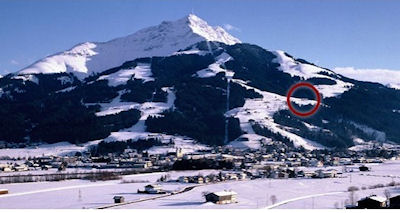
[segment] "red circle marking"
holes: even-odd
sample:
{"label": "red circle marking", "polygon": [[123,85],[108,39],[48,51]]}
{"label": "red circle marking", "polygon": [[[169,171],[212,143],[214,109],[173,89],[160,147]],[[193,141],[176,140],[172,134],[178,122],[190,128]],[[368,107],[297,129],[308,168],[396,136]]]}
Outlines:
{"label": "red circle marking", "polygon": [[[321,102],[321,98],[319,93],[317,89],[311,83],[305,82],[299,82],[291,87],[287,95],[287,103],[289,108],[291,112],[298,116],[303,117],[305,117],[313,115],[318,109]],[[314,93],[316,97],[317,101],[317,103],[310,111],[304,112],[300,112],[295,109],[292,105],[290,101],[291,96],[294,92],[297,89],[301,87],[305,87],[311,89]]]}

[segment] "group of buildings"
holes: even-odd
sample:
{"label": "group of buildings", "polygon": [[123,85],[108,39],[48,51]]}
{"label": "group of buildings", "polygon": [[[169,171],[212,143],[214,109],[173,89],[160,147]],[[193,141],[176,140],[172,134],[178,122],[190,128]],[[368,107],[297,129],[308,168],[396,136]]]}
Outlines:
{"label": "group of buildings", "polygon": [[[229,163],[229,168],[222,167],[217,169],[243,172],[249,178],[295,178],[299,177],[310,178],[324,178],[337,177],[342,171],[323,169],[328,166],[338,166],[347,167],[355,164],[370,163],[382,163],[387,156],[369,156],[367,152],[359,151],[346,151],[340,152],[336,151],[320,150],[309,151],[299,148],[293,148],[281,143],[277,143],[264,146],[256,150],[250,150],[236,149],[232,147],[217,147],[204,151],[192,153],[183,153],[182,149],[178,148],[173,152],[154,154],[127,149],[122,153],[112,153],[102,156],[92,156],[89,152],[78,153],[74,156],[45,156],[21,159],[16,159],[6,158],[0,159],[0,172],[19,172],[37,170],[47,170],[52,169],[60,171],[64,171],[68,169],[111,169],[133,169],[139,172],[166,171],[173,169],[174,162],[185,160],[189,162],[195,162],[204,159],[214,162],[219,166],[219,162]],[[398,158],[398,153],[389,155],[390,159]],[[305,169],[309,167],[318,168],[313,170]],[[213,166],[207,169],[215,169]]]}
{"label": "group of buildings", "polygon": [[[219,168],[210,167],[206,169],[217,169],[220,173],[205,175],[182,176],[174,180],[165,177],[162,181],[173,181],[185,183],[205,184],[226,181],[238,181],[247,179],[268,178],[280,179],[291,178],[334,178],[339,177],[344,173],[356,169],[360,171],[368,171],[370,167],[362,165],[369,163],[381,163],[388,159],[399,159],[399,153],[394,150],[377,150],[380,152],[356,151],[347,150],[343,151],[318,150],[310,151],[299,148],[291,147],[283,143],[278,142],[271,144],[267,144],[258,149],[251,149],[245,150],[227,146],[213,148],[192,153],[185,153],[179,148],[172,152],[152,154],[145,151],[141,152],[131,149],[127,149],[121,153],[111,153],[100,156],[95,156],[88,152],[77,153],[72,156],[45,156],[19,159],[7,158],[0,159],[0,173],[22,172],[40,170],[53,170],[57,172],[73,172],[82,169],[115,171],[128,169],[143,172],[168,171],[174,169],[174,164],[179,161],[194,163],[205,160],[217,163],[212,165]],[[357,205],[349,208],[390,208],[398,207],[399,196],[388,199],[383,199],[377,196],[370,196],[359,201]],[[219,204],[223,204],[236,202],[237,193],[232,191],[223,191],[221,192],[211,192],[204,195],[206,200]],[[168,193],[156,184],[146,185],[143,191],[138,189],[138,193],[159,194]],[[117,195],[114,199],[116,203],[124,202],[124,197]],[[225,167],[220,165],[230,165]]]}
{"label": "group of buildings", "polygon": [[385,208],[394,209],[399,209],[400,207],[400,195],[395,196],[393,197],[387,198],[375,195],[370,195],[370,196],[360,199],[357,203],[357,205],[350,205],[345,208],[350,209],[381,209]]}

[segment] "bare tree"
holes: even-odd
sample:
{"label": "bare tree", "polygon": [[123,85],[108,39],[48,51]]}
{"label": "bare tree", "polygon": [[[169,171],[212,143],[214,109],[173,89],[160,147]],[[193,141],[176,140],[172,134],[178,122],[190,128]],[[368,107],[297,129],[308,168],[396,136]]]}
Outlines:
{"label": "bare tree", "polygon": [[354,191],[350,191],[349,196],[349,204],[352,205],[356,205],[357,196],[356,195]]}
{"label": "bare tree", "polygon": [[82,194],[80,188],[78,191],[78,201],[82,201]]}
{"label": "bare tree", "polygon": [[385,196],[387,201],[385,202],[388,202],[391,196],[391,194],[389,190],[387,188],[384,192],[384,196]]}
{"label": "bare tree", "polygon": [[349,199],[346,199],[344,202],[344,206],[350,205],[349,204]]}
{"label": "bare tree", "polygon": [[348,188],[349,193],[350,192],[354,191],[358,191],[359,189],[359,188],[355,186],[351,186],[349,187]]}
{"label": "bare tree", "polygon": [[277,201],[277,197],[274,195],[273,194],[270,198],[272,204],[274,205]]}

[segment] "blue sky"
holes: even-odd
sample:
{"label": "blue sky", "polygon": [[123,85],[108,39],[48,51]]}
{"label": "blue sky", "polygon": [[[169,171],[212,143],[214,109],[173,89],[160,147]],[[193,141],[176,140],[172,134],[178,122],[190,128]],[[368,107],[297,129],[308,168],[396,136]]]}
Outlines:
{"label": "blue sky", "polygon": [[88,0],[28,0],[0,0],[0,74],[16,71],[47,55],[66,50],[79,43],[86,41],[105,41],[118,37],[127,35],[145,27],[158,24],[164,20],[173,20],[178,19],[192,12],[208,22],[212,25],[231,26],[229,32],[244,42],[252,43],[272,50],[281,49],[297,57],[303,58],[329,68],[350,66],[355,68],[384,69],[400,70],[400,29],[399,25],[400,17],[400,1],[388,1],[314,0],[281,0],[271,1],[249,0],[235,1],[221,0],[217,1],[201,0],[196,1],[148,0],[102,0],[98,1]]}

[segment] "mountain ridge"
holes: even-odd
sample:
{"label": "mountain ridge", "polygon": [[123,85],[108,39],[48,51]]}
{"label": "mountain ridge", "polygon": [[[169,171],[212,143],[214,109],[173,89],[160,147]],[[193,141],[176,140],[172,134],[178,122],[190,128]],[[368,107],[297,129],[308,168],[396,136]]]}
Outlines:
{"label": "mountain ridge", "polygon": [[[43,73],[25,72],[0,78],[0,140],[15,143],[45,142],[54,143],[66,141],[78,144],[100,140],[106,142],[145,140],[155,137],[161,137],[165,141],[176,140],[176,146],[191,147],[204,147],[196,142],[212,146],[222,145],[249,144],[248,148],[259,148],[264,144],[276,141],[308,149],[347,148],[355,145],[362,146],[369,143],[400,142],[400,135],[395,127],[400,121],[400,115],[398,107],[400,103],[400,92],[376,83],[363,82],[341,76],[330,70],[294,57],[282,51],[270,51],[253,44],[247,44],[223,34],[219,37],[225,42],[213,41],[215,37],[206,38],[195,35],[190,27],[191,20],[205,32],[213,31],[218,38],[220,34],[219,28],[213,28],[204,21],[194,16],[189,16],[174,22],[164,22],[157,26],[144,29],[143,34],[149,35],[148,31],[160,33],[158,28],[166,30],[168,35],[177,29],[166,29],[171,25],[188,26],[189,30],[189,42],[180,44],[187,46],[174,50],[168,49],[166,55],[132,56],[122,57],[117,65],[107,64],[108,69],[80,76],[73,72],[55,70]],[[285,97],[289,87],[300,81],[307,81],[314,84],[321,94],[323,99],[320,109],[314,116],[307,118],[298,118],[288,111]],[[316,102],[309,94],[300,92],[291,99],[296,107],[308,107]],[[72,49],[73,54],[84,55],[91,55],[91,43],[85,43]],[[180,37],[168,37],[167,44]],[[377,139],[376,134],[385,135],[384,139]],[[110,41],[122,42],[121,37]],[[108,63],[107,54],[103,62]],[[182,35],[181,30],[176,35]]]}
{"label": "mountain ridge", "polygon": [[124,62],[137,58],[153,56],[166,56],[203,40],[220,42],[228,44],[240,43],[240,40],[232,36],[220,27],[211,27],[203,20],[193,14],[189,15],[176,21],[165,21],[158,25],[142,29],[130,35],[113,39],[106,42],[86,42],[76,45],[69,50],[46,57],[19,71],[16,73],[23,75],[45,73],[56,73],[67,72],[74,73],[80,80],[90,75],[101,72],[120,65]]}

